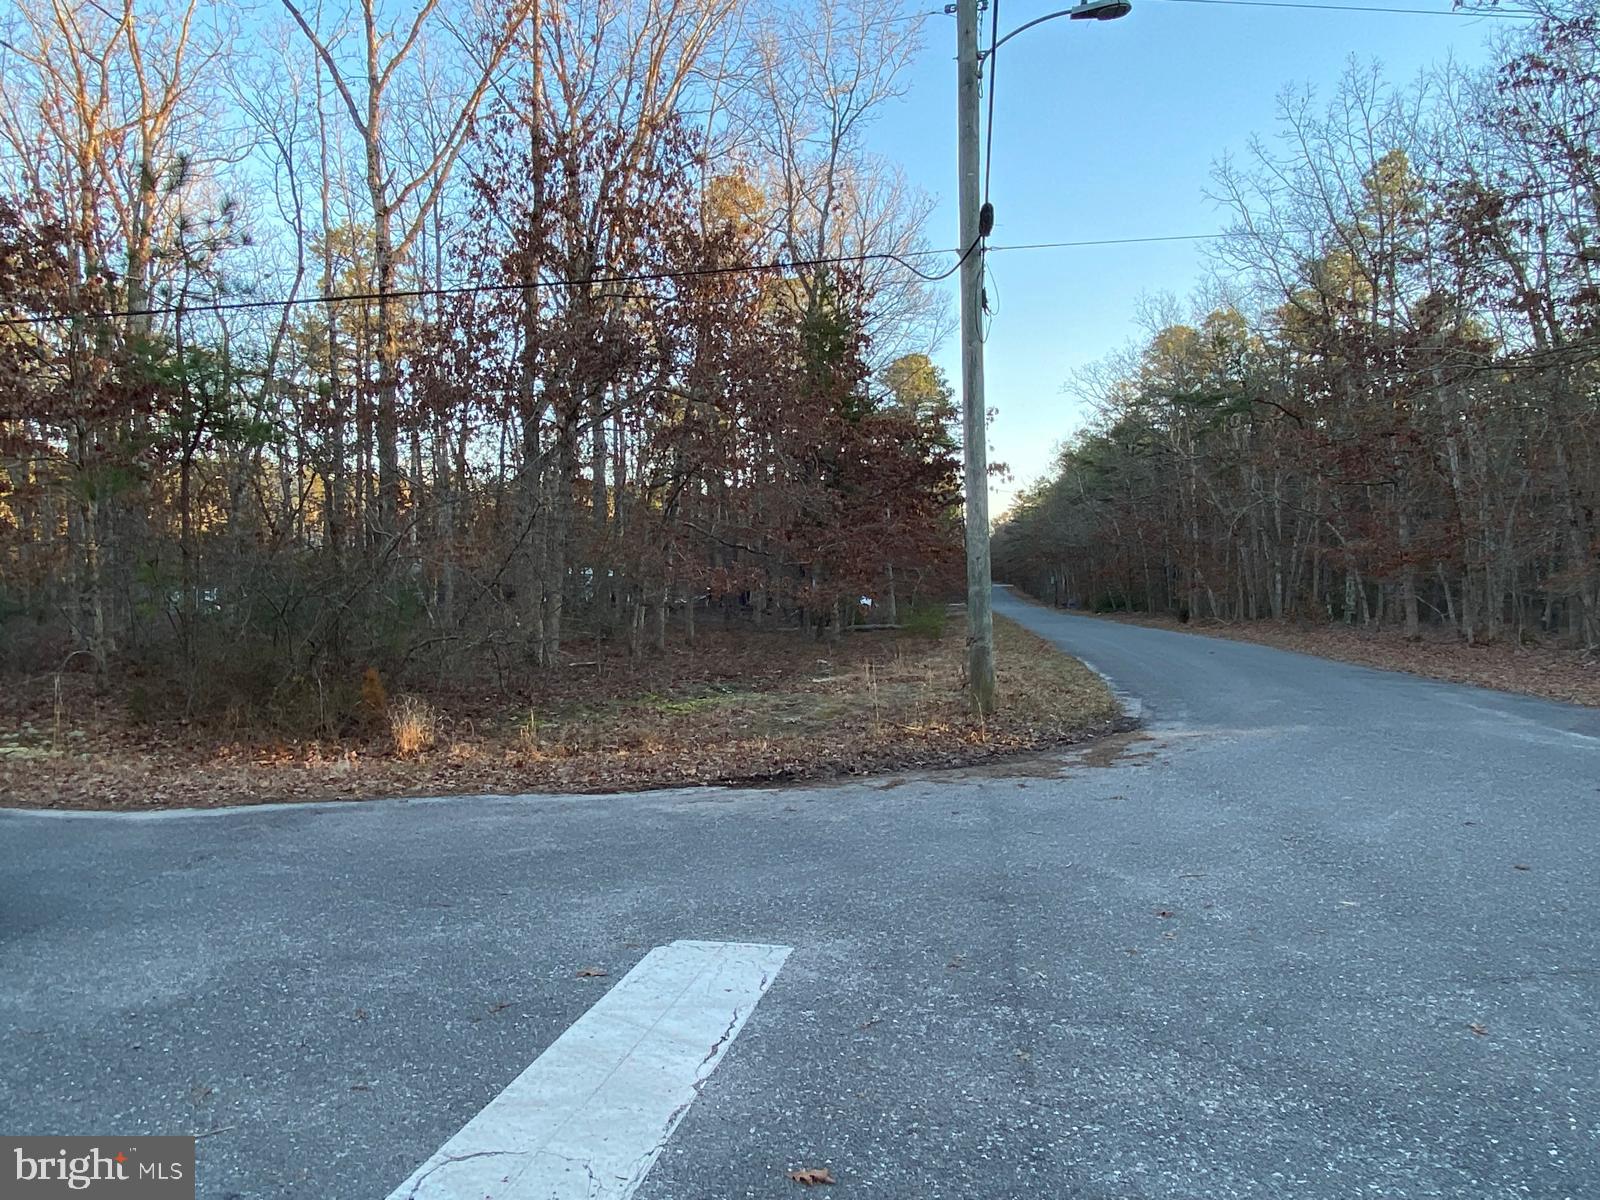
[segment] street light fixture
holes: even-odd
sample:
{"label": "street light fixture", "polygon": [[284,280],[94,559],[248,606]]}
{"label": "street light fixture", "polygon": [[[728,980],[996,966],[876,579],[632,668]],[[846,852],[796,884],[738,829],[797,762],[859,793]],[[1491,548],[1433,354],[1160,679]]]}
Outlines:
{"label": "street light fixture", "polygon": [[1090,19],[1105,20],[1116,19],[1128,15],[1133,5],[1127,0],[1102,0],[1102,2],[1086,2],[1069,11],[1069,16],[1073,19]]}
{"label": "street light fixture", "polygon": [[987,52],[979,51],[979,59],[986,59],[1003,44],[1025,31],[1045,22],[1062,17],[1074,20],[1114,20],[1128,15],[1132,7],[1130,0],[1088,0],[1072,8],[1056,11],[1034,19],[1013,30],[994,43]]}
{"label": "street light fixture", "polygon": [[983,255],[977,249],[992,222],[992,212],[984,214],[979,191],[979,95],[983,60],[1012,38],[1037,25],[1062,17],[1074,20],[1111,20],[1127,15],[1132,6],[1130,0],[1084,0],[1075,7],[1054,12],[1028,22],[995,41],[986,55],[978,49],[979,0],[955,0],[958,40],[958,172],[960,220],[960,289],[968,632],[967,641],[968,694],[973,711],[983,716],[994,710],[996,686],[994,659],[983,350],[981,334]]}

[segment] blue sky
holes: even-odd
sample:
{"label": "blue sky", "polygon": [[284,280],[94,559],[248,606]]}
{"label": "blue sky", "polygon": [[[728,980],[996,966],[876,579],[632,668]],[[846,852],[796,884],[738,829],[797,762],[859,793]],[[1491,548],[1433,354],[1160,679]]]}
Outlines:
{"label": "blue sky", "polygon": [[[1240,7],[1166,0],[1134,0],[1134,12],[1115,22],[1054,21],[1030,30],[999,51],[991,194],[996,211],[995,244],[1206,233],[1224,227],[1225,217],[1204,195],[1212,163],[1226,151],[1242,152],[1253,134],[1271,135],[1277,98],[1287,85],[1309,84],[1329,92],[1352,56],[1382,63],[1390,78],[1404,80],[1450,56],[1467,65],[1485,60],[1492,31],[1509,23],[1491,18]],[[1061,387],[1075,369],[1103,357],[1136,335],[1135,311],[1141,294],[1169,291],[1185,298],[1204,272],[1203,248],[1195,242],[992,254],[991,302],[998,308],[986,347],[988,403],[1000,411],[991,432],[992,457],[1011,465],[1015,479],[995,485],[991,507],[1001,513],[1016,489],[1047,471],[1056,444],[1081,426],[1085,415]],[[871,147],[901,163],[910,178],[939,201],[928,230],[933,245],[956,245],[954,18],[932,16],[907,98],[892,107],[871,132]],[[1066,4],[1069,0],[1001,0],[1001,33]],[[957,343],[953,337],[936,357],[953,384],[959,386]],[[1390,0],[1394,6],[1448,8],[1441,0]]]}

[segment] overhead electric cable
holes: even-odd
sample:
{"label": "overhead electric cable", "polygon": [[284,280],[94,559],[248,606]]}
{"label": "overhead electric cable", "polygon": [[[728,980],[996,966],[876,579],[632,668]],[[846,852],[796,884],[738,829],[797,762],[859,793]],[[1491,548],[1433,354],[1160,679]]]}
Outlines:
{"label": "overhead electric cable", "polygon": [[177,306],[47,313],[0,318],[0,327],[76,320],[217,313],[329,304],[537,290],[712,277],[748,273],[760,273],[838,265],[856,265],[872,262],[894,262],[929,282],[942,280],[955,272],[977,246],[975,242],[959,253],[958,262],[940,273],[921,272],[909,259],[959,252],[954,249],[909,250],[903,253],[879,252],[800,259],[777,259],[766,262],[668,271],[621,273],[578,278],[562,278],[402,289],[388,291],[213,302]]}
{"label": "overhead electric cable", "polygon": [[[881,252],[737,264],[727,266],[596,276],[586,279],[548,279],[529,282],[484,283],[394,290],[387,293],[387,299],[396,300],[482,293],[500,293],[582,286],[710,277],[747,273],[762,273],[832,265],[857,265],[869,262],[893,262],[929,281],[939,281],[953,274],[977,246],[976,241],[964,251],[954,248]],[[383,300],[384,295],[375,292],[215,302],[166,307],[50,313],[0,317],[0,326],[39,324],[86,319],[107,319],[137,316],[189,315]],[[1321,232],[1316,230],[1285,229],[1269,231],[1229,230],[1187,234],[1116,237],[989,245],[985,252],[1014,252],[1225,240],[1233,238]],[[939,273],[922,272],[907,260],[959,253],[958,261]],[[1591,248],[1550,256],[1591,261],[1600,256]]]}
{"label": "overhead electric cable", "polygon": [[1162,3],[1179,3],[1250,7],[1409,15],[1459,17],[1488,17],[1502,19],[1532,20],[1541,16],[1536,11],[1524,9],[1474,8],[1431,9],[1404,7],[1317,3],[1306,0],[1156,0]]}
{"label": "overhead electric cable", "polygon": [[997,57],[995,53],[999,39],[998,35],[1000,0],[991,0],[991,44],[985,58],[988,68],[988,87],[986,127],[984,137],[984,170],[982,196],[984,204],[990,203],[990,185],[997,68]]}

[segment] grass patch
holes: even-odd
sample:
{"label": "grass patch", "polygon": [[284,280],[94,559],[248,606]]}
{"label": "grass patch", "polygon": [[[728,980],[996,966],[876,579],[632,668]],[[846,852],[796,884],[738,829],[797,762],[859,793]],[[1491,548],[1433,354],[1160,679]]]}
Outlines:
{"label": "grass patch", "polygon": [[1035,721],[1043,730],[1056,726],[1065,727],[1082,720],[1109,722],[1120,716],[1121,708],[1102,679],[1082,663],[1045,640],[1004,617],[995,618],[997,669],[1005,721]]}
{"label": "grass patch", "polygon": [[660,696],[650,695],[643,698],[642,705],[655,712],[667,715],[684,715],[711,711],[723,705],[739,702],[751,694],[727,690],[698,695],[676,696]]}
{"label": "grass patch", "polygon": [[437,743],[438,719],[431,705],[420,697],[407,694],[388,707],[388,722],[395,753],[400,758],[413,758],[434,747]]}
{"label": "grass patch", "polygon": [[581,647],[568,667],[539,674],[538,686],[522,698],[412,692],[386,701],[387,720],[368,733],[337,741],[229,741],[213,729],[135,724],[116,703],[69,696],[73,719],[90,731],[44,775],[0,755],[0,802],[37,806],[127,808],[236,804],[256,801],[477,793],[585,792],[855,775],[907,768],[967,765],[1009,754],[1052,749],[1110,728],[1121,719],[1117,703],[1097,676],[1055,647],[1001,617],[995,623],[1001,709],[984,721],[967,713],[964,695],[965,623],[954,616],[936,633],[857,634],[830,645],[791,633],[725,632],[638,664],[607,655],[605,648]]}
{"label": "grass patch", "polygon": [[902,625],[905,632],[914,636],[937,640],[944,636],[947,622],[947,610],[944,605],[922,604],[913,608],[902,619]]}

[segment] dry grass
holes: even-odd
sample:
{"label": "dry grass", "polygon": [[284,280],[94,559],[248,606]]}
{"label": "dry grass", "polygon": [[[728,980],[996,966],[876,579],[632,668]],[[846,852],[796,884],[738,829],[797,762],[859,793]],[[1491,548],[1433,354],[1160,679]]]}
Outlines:
{"label": "dry grass", "polygon": [[415,695],[404,695],[388,706],[387,721],[394,750],[398,757],[404,759],[414,758],[425,751],[433,748],[437,741],[438,723],[437,714],[427,701]]}
{"label": "dry grass", "polygon": [[397,697],[376,732],[339,741],[240,742],[203,729],[136,725],[111,707],[93,708],[86,695],[67,698],[68,719],[81,734],[60,754],[49,749],[50,696],[41,697],[41,721],[0,743],[26,747],[35,742],[51,757],[48,775],[24,752],[0,754],[0,803],[46,807],[148,808],[393,795],[611,791],[658,787],[857,775],[904,768],[968,765],[1008,754],[1052,749],[1111,728],[1121,720],[1117,705],[1097,675],[1009,621],[995,622],[1002,710],[985,722],[968,715],[963,701],[964,631],[957,617],[938,640],[876,632],[822,644],[791,633],[727,633],[704,638],[697,650],[672,653],[637,665],[605,659],[543,675],[546,687],[527,701],[464,694]]}

